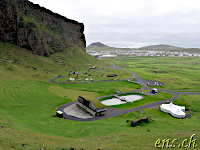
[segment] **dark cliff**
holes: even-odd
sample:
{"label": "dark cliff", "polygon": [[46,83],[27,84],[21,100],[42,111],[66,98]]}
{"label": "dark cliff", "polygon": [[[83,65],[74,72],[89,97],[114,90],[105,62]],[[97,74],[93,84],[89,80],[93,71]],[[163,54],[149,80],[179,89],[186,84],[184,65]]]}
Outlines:
{"label": "dark cliff", "polygon": [[69,47],[73,47],[75,45],[79,47],[85,51],[86,42],[85,41],[85,37],[83,33],[84,29],[84,25],[73,20],[68,19],[65,17],[55,13],[49,10],[31,2],[26,0],[0,0],[0,41],[9,42],[20,46],[33,51],[34,54],[45,56],[49,56],[54,53],[60,52]]}

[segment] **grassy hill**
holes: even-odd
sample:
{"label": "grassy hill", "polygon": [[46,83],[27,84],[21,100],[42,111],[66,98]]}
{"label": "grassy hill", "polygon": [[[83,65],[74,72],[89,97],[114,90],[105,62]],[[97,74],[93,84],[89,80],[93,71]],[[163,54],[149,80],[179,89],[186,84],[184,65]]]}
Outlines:
{"label": "grassy hill", "polygon": [[101,47],[108,47],[108,46],[103,44],[99,42],[95,42],[97,43],[93,43],[88,46],[88,47],[92,46]]}
{"label": "grassy hill", "polygon": [[185,48],[173,46],[164,44],[159,44],[161,45],[152,45],[140,48],[138,49],[145,50],[153,50],[164,51],[168,51],[183,52],[198,52],[199,54],[200,50],[199,48]]}
{"label": "grassy hill", "polygon": [[86,47],[86,50],[95,50],[97,52],[107,51],[114,50],[118,50],[116,49],[123,50],[130,50],[130,48],[117,48],[108,46],[103,44],[99,42],[95,43],[93,43]]}
{"label": "grassy hill", "polygon": [[96,66],[107,66],[108,64],[98,60],[89,55],[81,49],[80,48],[75,46],[70,48],[65,49],[63,52],[53,54],[49,57],[45,57],[32,54],[32,52],[15,45],[10,44],[2,42],[0,42],[0,78],[4,79],[2,78],[18,77],[36,80],[43,81],[49,81],[50,79],[55,77],[62,73],[72,69],[77,69],[77,71],[80,67],[81,69],[95,65]]}
{"label": "grassy hill", "polygon": [[[184,139],[189,139],[192,134],[197,134],[196,138],[198,147],[200,146],[199,136],[200,132],[199,126],[200,122],[199,117],[200,113],[199,106],[199,95],[182,95],[174,102],[177,104],[185,105],[187,109],[194,111],[190,117],[183,119],[176,119],[167,114],[151,108],[145,109],[143,116],[150,117],[154,120],[147,123],[142,123],[134,128],[130,126],[130,123],[126,123],[127,120],[133,120],[140,117],[140,111],[133,112],[111,118],[88,122],[81,122],[62,119],[54,117],[56,108],[63,104],[77,100],[78,95],[90,96],[92,98],[112,94],[118,89],[122,92],[134,90],[139,88],[137,84],[133,84],[129,82],[123,81],[99,83],[79,84],[54,84],[49,82],[50,79],[71,69],[77,69],[92,65],[105,67],[106,63],[97,60],[87,54],[80,49],[76,47],[72,49],[66,49],[61,53],[54,54],[50,57],[45,57],[34,55],[31,52],[14,45],[0,42],[0,120],[0,125],[5,126],[0,128],[0,149],[4,150],[17,150],[22,149],[22,144],[24,144],[24,149],[36,150],[40,148],[45,148],[49,150],[58,150],[69,149],[71,146],[77,150],[83,149],[88,150],[101,149],[108,150],[112,149],[119,150],[144,150],[155,149],[155,142],[159,139],[177,139],[176,146],[174,149],[186,149],[184,148],[177,148],[179,143],[180,145]],[[145,68],[155,63],[160,64],[158,69],[165,70],[170,68],[173,76],[177,75],[178,81],[182,85],[184,79],[199,73],[199,58],[187,58],[191,61],[180,60],[180,64],[175,60],[169,60],[162,57],[162,64],[160,59],[154,59],[134,60],[127,58],[120,61],[115,60],[118,65],[131,70],[135,67],[139,76],[147,79],[154,76],[161,81],[166,80],[165,76],[161,78],[163,74],[155,76]],[[184,67],[188,68],[183,70],[185,74],[183,79],[181,78],[182,74],[177,71],[177,67]],[[177,79],[173,79],[170,83],[166,83],[166,88],[170,88],[170,84],[174,85]],[[193,77],[189,83],[194,84],[192,80],[199,81],[198,77]],[[174,69],[165,62],[176,65]],[[190,87],[196,90],[198,83]],[[160,68],[162,65],[166,63],[165,68]],[[156,96],[150,98],[153,99],[157,100]],[[190,74],[186,74],[192,70],[194,71]],[[192,68],[190,68],[191,65],[196,65]],[[175,89],[178,85],[171,88]],[[159,99],[165,99],[165,96]]]}
{"label": "grassy hill", "polygon": [[174,46],[163,44],[159,44],[161,45],[152,45],[140,48],[141,49],[142,49],[149,50],[147,49],[154,50],[172,50],[181,49],[185,49],[183,48]]}
{"label": "grassy hill", "polygon": [[96,52],[107,51],[108,50],[112,50],[113,48],[103,44],[99,42],[95,43],[93,43],[86,47],[86,50],[95,50]]}

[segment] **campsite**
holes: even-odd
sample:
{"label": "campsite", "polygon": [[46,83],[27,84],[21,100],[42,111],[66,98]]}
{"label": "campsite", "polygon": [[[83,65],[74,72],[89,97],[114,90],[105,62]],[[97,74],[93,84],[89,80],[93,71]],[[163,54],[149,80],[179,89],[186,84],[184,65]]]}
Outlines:
{"label": "campsite", "polygon": [[[132,120],[140,116],[139,110],[106,119],[101,119],[94,121],[84,122],[80,122],[52,117],[55,113],[58,107],[64,104],[71,102],[76,101],[79,95],[85,97],[90,96],[86,99],[94,99],[98,97],[112,94],[116,94],[116,88],[121,92],[134,91],[142,88],[142,85],[132,83],[125,80],[123,81],[115,81],[91,83],[79,84],[61,84],[51,83],[47,80],[42,82],[36,81],[39,79],[31,80],[28,78],[24,80],[20,79],[15,74],[15,78],[7,79],[3,79],[1,84],[5,92],[1,93],[3,97],[8,97],[10,101],[15,102],[15,105],[9,105],[9,103],[5,101],[1,110],[2,116],[2,122],[5,127],[1,129],[1,137],[7,137],[8,140],[15,141],[15,147],[19,148],[22,142],[27,143],[26,147],[33,147],[33,145],[54,147],[55,145],[58,147],[67,147],[75,145],[80,145],[77,147],[88,149],[97,148],[106,149],[106,147],[114,146],[115,149],[127,148],[134,145],[142,139],[145,133],[146,146],[141,146],[145,149],[147,149],[154,146],[155,141],[160,138],[166,138],[166,136],[172,139],[178,139],[183,140],[194,133],[199,134],[199,95],[190,95],[180,94],[179,98],[173,101],[176,105],[184,106],[191,111],[191,116],[184,119],[174,118],[169,114],[160,111],[159,109],[149,108],[144,109],[144,115],[152,118],[155,121],[132,128],[124,122],[127,120]],[[171,76],[164,77],[161,73],[152,75],[151,72],[144,71],[140,66],[142,60],[136,60],[139,58],[135,58],[134,67],[139,66],[140,69],[134,70],[145,79],[149,79],[150,76],[152,80],[158,79],[165,84],[158,88],[168,88],[176,92],[198,92],[198,86],[192,83],[197,83],[197,79],[196,76],[192,76],[197,70],[193,69],[198,67],[199,58],[188,58],[187,62],[183,61],[187,58],[179,58],[177,68],[182,68],[182,63],[187,70],[184,74],[184,77],[191,80],[187,82],[182,78],[182,74],[180,74],[171,67],[166,67],[171,64],[175,64],[178,59],[167,58],[170,59],[169,64],[165,64],[165,68],[162,67],[163,70],[171,70]],[[141,94],[144,98],[141,100],[130,103],[120,105],[112,106],[113,110],[122,109],[129,109],[162,100],[171,98],[172,95],[163,91],[159,91],[155,96]],[[118,66],[121,66],[128,70],[133,70],[131,66],[132,61],[128,61],[126,66],[123,61],[118,61],[110,59],[111,62],[116,62]],[[155,63],[161,59],[149,59],[147,63],[146,59],[145,62],[147,64]],[[98,145],[100,138],[98,137],[107,138],[103,145]],[[88,140],[93,140],[93,144],[89,145],[85,144]],[[190,64],[196,62],[192,69],[190,69]],[[119,140],[113,141],[112,137],[113,135]],[[27,102],[27,98],[31,95],[32,98]],[[20,137],[13,139],[13,135]],[[43,142],[37,141],[39,137]],[[120,145],[115,143],[120,140]],[[188,126],[192,126],[192,128],[188,130]],[[188,84],[187,89],[185,88],[185,84]],[[83,130],[82,126],[88,127]],[[11,147],[11,143],[6,145]],[[8,71],[6,75],[11,74]],[[53,136],[55,135],[59,136],[59,138]],[[130,141],[127,143],[127,137]],[[122,59],[130,59],[125,57]],[[146,131],[150,129],[150,133]],[[131,141],[132,144],[127,144]],[[172,78],[178,78],[175,80]],[[102,98],[104,101],[106,98]],[[149,138],[153,136],[155,138]],[[49,142],[53,140],[54,142]]]}
{"label": "campsite", "polygon": [[175,149],[199,149],[200,145],[200,49],[199,41],[200,36],[199,8],[200,2],[193,0],[189,1],[138,1],[134,0],[128,1],[97,1],[87,0],[83,1],[61,0],[54,1],[22,0],[0,0],[0,112],[0,150],[7,150],[124,150]]}

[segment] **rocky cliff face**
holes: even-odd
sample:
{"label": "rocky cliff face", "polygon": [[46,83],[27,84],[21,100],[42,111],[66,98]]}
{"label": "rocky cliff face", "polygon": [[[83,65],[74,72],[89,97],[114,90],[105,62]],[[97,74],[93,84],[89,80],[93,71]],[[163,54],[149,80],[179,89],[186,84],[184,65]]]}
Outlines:
{"label": "rocky cliff face", "polygon": [[0,0],[0,39],[1,41],[13,43],[33,51],[33,53],[44,56],[49,56],[54,53],[60,52],[69,47],[73,47],[74,45],[78,46],[85,51],[86,42],[85,41],[85,37],[83,33],[84,29],[84,25],[73,20],[68,19],[62,16],[40,6],[32,3],[27,0]]}

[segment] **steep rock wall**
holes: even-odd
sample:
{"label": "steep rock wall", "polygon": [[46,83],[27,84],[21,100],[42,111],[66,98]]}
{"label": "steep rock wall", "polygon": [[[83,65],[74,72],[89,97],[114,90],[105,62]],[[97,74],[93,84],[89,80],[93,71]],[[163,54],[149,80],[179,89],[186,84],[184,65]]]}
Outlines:
{"label": "steep rock wall", "polygon": [[47,9],[26,0],[0,0],[0,39],[1,41],[13,43],[33,51],[33,53],[40,55],[46,56],[50,56],[51,54],[63,51],[65,48],[72,47],[75,45],[78,46],[85,51],[86,43],[84,33],[84,25],[73,20],[68,19]]}

